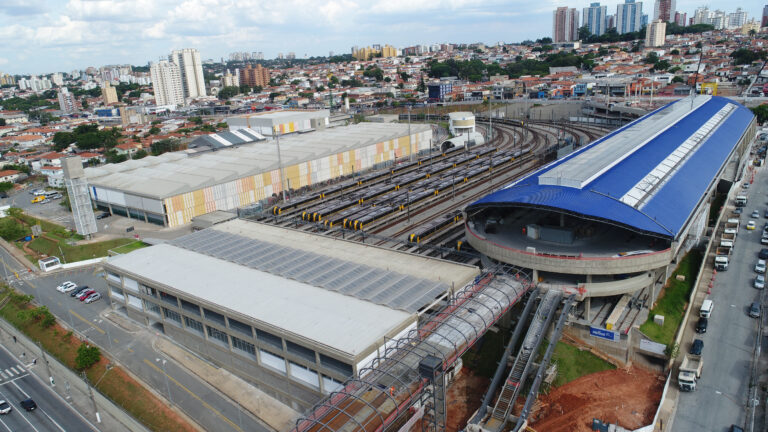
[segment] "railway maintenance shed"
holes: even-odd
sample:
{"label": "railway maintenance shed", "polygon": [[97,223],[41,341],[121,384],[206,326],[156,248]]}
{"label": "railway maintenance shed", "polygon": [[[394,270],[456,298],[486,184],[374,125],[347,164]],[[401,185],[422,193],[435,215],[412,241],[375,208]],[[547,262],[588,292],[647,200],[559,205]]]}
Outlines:
{"label": "railway maintenance shed", "polygon": [[[174,152],[85,169],[92,201],[96,207],[107,212],[165,226],[173,227],[189,223],[193,217],[219,210],[229,210],[254,203],[279,193],[285,188],[289,190],[309,186],[393,162],[397,159],[429,148],[433,130],[429,125],[417,124],[410,125],[386,123],[361,123],[355,125],[327,129],[310,133],[287,136],[280,140],[280,155],[273,140],[265,141],[196,154]],[[281,181],[280,160],[285,179]]]}
{"label": "railway maintenance shed", "polygon": [[[487,257],[531,270],[540,287],[560,289],[577,293],[582,300],[581,315],[585,322],[626,333],[633,324],[641,324],[644,318],[623,320],[636,304],[652,305],[664,283],[680,258],[700,241],[706,231],[711,201],[719,185],[726,186],[738,179],[749,159],[749,148],[756,135],[756,120],[750,110],[724,97],[696,96],[671,103],[530,174],[468,206],[466,232],[469,243]],[[596,320],[589,300],[603,302],[605,298],[621,299],[618,312]]]}
{"label": "railway maintenance shed", "polygon": [[104,265],[112,307],[145,324],[161,331],[198,354],[258,384],[264,391],[298,410],[305,409],[364,367],[392,340],[414,328],[423,312],[444,306],[451,293],[473,281],[479,270],[474,267],[309,233],[239,219],[222,223],[166,243],[110,258]]}

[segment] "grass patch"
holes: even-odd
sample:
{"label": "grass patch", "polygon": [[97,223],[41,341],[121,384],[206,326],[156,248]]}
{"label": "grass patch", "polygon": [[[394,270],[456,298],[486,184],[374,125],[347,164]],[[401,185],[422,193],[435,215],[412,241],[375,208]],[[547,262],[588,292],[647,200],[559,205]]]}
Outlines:
{"label": "grass patch", "polygon": [[[667,345],[672,343],[676,332],[682,320],[686,304],[702,262],[702,253],[698,250],[691,250],[680,262],[677,268],[668,281],[655,307],[650,310],[647,321],[640,326],[640,330],[653,341]],[[665,317],[664,325],[660,326],[653,322],[654,315],[661,315]],[[685,275],[685,281],[676,280],[676,275]]]}
{"label": "grass patch", "polygon": [[111,250],[111,251],[119,254],[123,254],[139,249],[149,246],[147,244],[141,241],[137,240],[120,246],[119,246]]}
{"label": "grass patch", "polygon": [[[141,422],[151,431],[169,431],[174,432],[191,431],[195,429],[119,366],[114,366],[106,356],[102,355],[101,360],[86,370],[87,377],[94,387]],[[0,311],[1,316],[33,340],[40,342],[44,349],[74,371],[75,360],[81,341],[58,324],[45,328],[27,315],[18,313],[32,307],[29,303],[29,297],[18,294],[4,286],[0,298],[10,298]]]}
{"label": "grass patch", "polygon": [[[553,387],[558,387],[583,376],[607,370],[615,369],[614,365],[596,356],[587,350],[583,350],[578,347],[562,342],[557,342],[550,361],[557,364],[557,375],[553,383]],[[544,340],[540,346],[540,354],[543,355],[549,342],[548,340]]]}
{"label": "grass patch", "polygon": [[98,242],[72,246],[63,241],[56,242],[49,240],[47,233],[45,237],[40,237],[35,239],[29,244],[29,248],[42,255],[53,255],[61,257],[63,252],[63,261],[68,262],[72,262],[107,256],[109,250],[115,249],[123,246],[134,245],[132,250],[145,246],[142,242],[127,238],[115,239]]}

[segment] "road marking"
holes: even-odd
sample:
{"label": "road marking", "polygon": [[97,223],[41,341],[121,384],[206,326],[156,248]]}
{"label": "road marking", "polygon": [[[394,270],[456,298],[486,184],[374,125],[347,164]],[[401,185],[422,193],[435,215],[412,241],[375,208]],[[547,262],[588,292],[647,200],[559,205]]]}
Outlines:
{"label": "road marking", "polygon": [[55,420],[44,411],[42,409],[38,408],[39,410],[43,412],[43,413],[52,423],[56,425],[60,431],[65,432],[67,431],[59,425]]}
{"label": "road marking", "polygon": [[24,372],[24,370],[21,365],[18,365],[17,363],[16,367],[22,372]]}
{"label": "road marking", "polygon": [[8,378],[8,376],[7,376],[2,372],[0,372],[0,375],[2,378],[4,380]]}
{"label": "road marking", "polygon": [[19,372],[12,366],[9,368],[15,373],[13,374],[17,374],[18,376]]}
{"label": "road marking", "polygon": [[0,423],[10,432],[13,432],[8,426],[2,419],[0,419]]}
{"label": "road marking", "polygon": [[164,375],[171,381],[185,391],[191,396],[197,400],[205,407],[210,410],[214,413],[221,418],[236,430],[242,432],[241,428],[209,404],[200,398],[199,396],[188,389],[180,383],[174,378],[167,374],[161,369],[148,359],[144,359],[144,362],[151,367],[161,374]]}
{"label": "road marking", "polygon": [[69,312],[74,316],[80,320],[84,322],[102,334],[105,334],[106,332],[97,326],[93,324],[88,320],[84,318],[80,315],[74,311],[70,309]]}
{"label": "road marking", "polygon": [[28,373],[24,373],[26,374],[20,375],[12,379],[2,383],[0,383],[0,385],[5,385],[10,383],[14,383],[15,386],[15,381],[19,379],[24,378],[31,375]]}
{"label": "road marking", "polygon": [[722,393],[721,391],[716,390],[715,393],[719,395],[723,394]]}
{"label": "road marking", "polygon": [[5,369],[5,373],[10,376],[14,376],[13,375],[8,369]]}

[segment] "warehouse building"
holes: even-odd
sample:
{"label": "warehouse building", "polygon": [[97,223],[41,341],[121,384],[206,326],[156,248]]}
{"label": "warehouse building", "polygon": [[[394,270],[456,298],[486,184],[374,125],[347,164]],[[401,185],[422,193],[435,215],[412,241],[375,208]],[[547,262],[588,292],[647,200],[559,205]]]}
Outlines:
{"label": "warehouse building", "polygon": [[710,208],[717,189],[726,190],[737,180],[749,162],[749,149],[756,135],[756,119],[750,110],[726,98],[698,95],[671,103],[536,171],[468,206],[466,229],[468,242],[488,258],[530,270],[541,288],[563,290],[580,296],[579,319],[588,340],[593,327],[613,341],[625,341],[629,330],[645,321],[650,307],[679,261],[692,247],[699,244],[706,233]]}
{"label": "warehouse building", "polygon": [[276,134],[282,135],[297,132],[306,132],[314,130],[320,130],[329,126],[330,119],[330,110],[297,110],[266,111],[257,113],[253,113],[227,118],[226,121],[231,132],[244,128],[249,128],[265,136],[272,136]]}
{"label": "warehouse building", "polygon": [[366,366],[388,342],[415,327],[421,314],[445,303],[450,295],[474,280],[479,271],[474,267],[244,220],[232,220],[172,241],[111,258],[104,265],[112,307],[165,334],[202,356],[256,384],[269,394],[298,410],[304,410]]}
{"label": "warehouse building", "polygon": [[[193,217],[219,210],[228,210],[252,204],[282,191],[284,187],[290,190],[312,185],[372,168],[429,148],[433,132],[429,125],[415,124],[409,126],[405,124],[384,124],[362,123],[356,125],[327,129],[307,134],[298,134],[281,138],[279,156],[274,141],[266,141],[197,154],[175,152],[86,169],[91,198],[96,207],[109,213],[171,227],[189,223]],[[280,160],[285,178],[281,179]]]}
{"label": "warehouse building", "polygon": [[242,128],[237,130],[229,132],[222,132],[198,136],[187,145],[187,149],[192,149],[197,152],[210,150],[214,150],[258,142],[266,139],[264,136],[253,130],[248,128]]}

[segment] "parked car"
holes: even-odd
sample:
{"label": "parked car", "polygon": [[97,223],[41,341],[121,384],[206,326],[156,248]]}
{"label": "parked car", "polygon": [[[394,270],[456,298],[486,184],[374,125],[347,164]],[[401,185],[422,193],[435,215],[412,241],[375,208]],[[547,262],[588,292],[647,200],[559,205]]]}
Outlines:
{"label": "parked car", "polygon": [[765,277],[762,275],[757,275],[754,280],[753,284],[754,288],[759,289],[763,289],[765,285]]}
{"label": "parked car", "polygon": [[749,312],[749,316],[753,318],[759,318],[760,316],[760,306],[759,302],[754,302],[750,305]]}
{"label": "parked car", "polygon": [[761,259],[768,259],[768,248],[762,248],[758,254],[758,257]]}
{"label": "parked car", "polygon": [[768,245],[768,233],[766,233],[764,232],[761,238],[761,244],[764,245]]}
{"label": "parked car", "polygon": [[0,414],[3,415],[10,413],[12,409],[11,405],[4,400],[0,400]]}
{"label": "parked car", "polygon": [[739,215],[743,213],[743,207],[737,207],[734,211],[735,214]]}
{"label": "parked car", "polygon": [[100,299],[101,297],[100,293],[96,292],[92,293],[92,294],[85,298],[84,302],[87,304],[93,303],[94,302]]}
{"label": "parked car", "polygon": [[759,259],[754,268],[754,272],[761,274],[765,274],[766,270],[766,261],[761,259]]}
{"label": "parked car", "polygon": [[754,210],[751,215],[751,217],[755,218],[759,218],[759,214],[758,210]]}
{"label": "parked car", "polygon": [[60,193],[56,193],[49,197],[49,198],[54,200],[63,198],[63,195]]}
{"label": "parked car", "polygon": [[708,325],[708,318],[700,317],[696,325],[695,329],[696,333],[706,333]]}
{"label": "parked car", "polygon": [[703,348],[704,344],[703,340],[699,339],[694,339],[690,349],[689,354],[694,355],[700,356],[702,353]]}
{"label": "parked car", "polygon": [[107,212],[102,212],[96,215],[96,219],[100,220],[111,216],[111,214]]}
{"label": "parked car", "polygon": [[56,288],[59,292],[63,293],[68,292],[77,287],[78,286],[74,283],[70,281],[65,281],[67,282],[64,282]]}
{"label": "parked car", "polygon": [[764,215],[765,218],[768,218],[768,210],[765,210]]}
{"label": "parked car", "polygon": [[29,193],[33,195],[41,195],[45,193],[45,190],[41,189],[34,189],[29,191]]}
{"label": "parked car", "polygon": [[746,229],[749,230],[755,230],[756,226],[755,221],[753,220],[749,220],[746,226]]}
{"label": "parked car", "polygon": [[84,286],[79,289],[75,290],[73,290],[70,294],[71,297],[76,297],[86,291],[90,289],[89,288],[88,286]]}
{"label": "parked car", "polygon": [[31,201],[31,203],[39,203],[45,200],[46,198],[42,195],[36,195]]}
{"label": "parked car", "polygon": [[33,399],[29,398],[25,399],[20,402],[21,407],[25,409],[27,411],[32,411],[36,409],[37,405]]}
{"label": "parked car", "polygon": [[90,289],[85,291],[84,292],[77,296],[78,300],[83,301],[89,296],[97,291],[93,290],[90,290]]}

